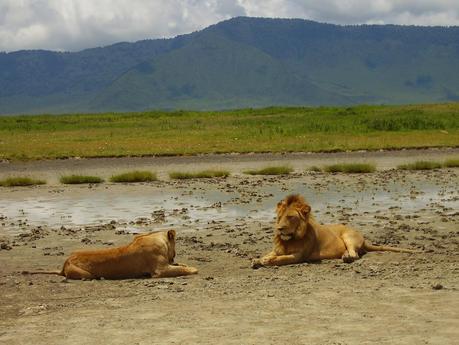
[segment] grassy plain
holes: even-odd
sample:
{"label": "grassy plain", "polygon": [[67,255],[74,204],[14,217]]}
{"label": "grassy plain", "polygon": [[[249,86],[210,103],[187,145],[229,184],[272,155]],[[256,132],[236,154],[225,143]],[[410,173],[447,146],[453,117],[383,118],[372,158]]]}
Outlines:
{"label": "grassy plain", "polygon": [[286,108],[275,107],[260,109],[250,109],[215,112],[193,112],[189,111],[128,113],[22,116],[0,116],[0,159],[34,159],[80,157],[104,157],[158,155],[184,155],[206,153],[243,152],[271,152],[368,150],[425,147],[459,146],[459,103],[429,105]]}

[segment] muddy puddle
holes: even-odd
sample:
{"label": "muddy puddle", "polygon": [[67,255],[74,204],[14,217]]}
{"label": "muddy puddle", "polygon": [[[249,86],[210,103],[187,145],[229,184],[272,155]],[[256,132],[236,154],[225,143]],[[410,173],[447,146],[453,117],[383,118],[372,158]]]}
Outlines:
{"label": "muddy puddle", "polygon": [[210,183],[191,181],[177,184],[109,185],[91,187],[71,186],[62,188],[42,187],[35,188],[33,192],[19,188],[0,192],[0,224],[7,227],[7,231],[11,234],[19,233],[24,227],[37,226],[57,227],[66,226],[73,227],[112,223],[118,228],[130,232],[142,232],[172,227],[183,230],[189,228],[196,229],[220,222],[231,223],[241,219],[268,222],[274,219],[274,209],[277,202],[289,193],[300,193],[310,201],[316,214],[320,215],[322,221],[327,222],[351,220],[354,208],[359,210],[361,220],[373,221],[378,212],[397,209],[400,214],[409,214],[428,209],[433,205],[442,210],[445,215],[452,214],[459,209],[458,189],[454,182],[437,181],[431,178],[418,178],[410,181],[390,179],[383,179],[376,184],[365,178],[346,179],[316,175],[294,176],[288,182],[276,183],[276,178],[232,178],[224,180],[215,180]]}

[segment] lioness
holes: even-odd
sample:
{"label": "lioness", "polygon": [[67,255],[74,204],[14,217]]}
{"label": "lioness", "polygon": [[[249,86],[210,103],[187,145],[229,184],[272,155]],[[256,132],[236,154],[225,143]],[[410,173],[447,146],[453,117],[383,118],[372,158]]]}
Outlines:
{"label": "lioness", "polygon": [[276,205],[277,219],[272,251],[260,259],[253,260],[252,267],[257,268],[264,266],[276,266],[292,264],[309,261],[316,261],[324,259],[333,259],[342,258],[344,262],[349,263],[359,258],[359,255],[372,251],[387,251],[413,253],[417,251],[385,246],[378,246],[367,243],[359,232],[347,226],[341,224],[327,225],[322,225],[316,222],[311,214],[311,207],[305,202],[304,198],[298,195],[290,195]]}
{"label": "lioness", "polygon": [[96,279],[100,278],[111,279],[136,278],[148,276],[155,277],[171,277],[195,274],[199,271],[195,268],[182,265],[174,265],[173,261],[176,254],[175,249],[175,241],[176,233],[174,229],[169,231],[148,233],[136,236],[132,242],[127,245],[115,248],[76,251],[66,260],[61,271],[36,271],[32,272],[24,271],[23,274],[54,274],[64,276],[69,279]]}

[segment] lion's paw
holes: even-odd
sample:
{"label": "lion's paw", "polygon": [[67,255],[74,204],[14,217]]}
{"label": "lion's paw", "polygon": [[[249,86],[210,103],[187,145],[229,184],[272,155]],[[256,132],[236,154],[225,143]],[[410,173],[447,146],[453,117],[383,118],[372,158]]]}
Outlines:
{"label": "lion's paw", "polygon": [[189,267],[185,264],[179,263],[174,263],[171,265],[175,266],[186,267]]}
{"label": "lion's paw", "polygon": [[198,269],[193,267],[188,267],[188,269],[191,275],[192,274],[196,274],[198,273]]}
{"label": "lion's paw", "polygon": [[342,257],[343,262],[346,263],[351,263],[358,259],[360,257],[354,257],[346,253]]}
{"label": "lion's paw", "polygon": [[261,261],[260,259],[254,259],[251,264],[251,268],[256,269],[260,268],[264,266]]}

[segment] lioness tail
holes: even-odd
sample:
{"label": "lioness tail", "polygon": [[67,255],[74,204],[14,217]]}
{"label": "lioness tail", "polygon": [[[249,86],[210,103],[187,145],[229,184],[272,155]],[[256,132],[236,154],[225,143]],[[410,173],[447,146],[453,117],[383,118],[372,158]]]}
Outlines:
{"label": "lioness tail", "polygon": [[363,249],[368,252],[377,251],[389,251],[394,252],[413,253],[420,253],[420,251],[402,248],[399,248],[387,246],[374,245],[366,242],[364,242]]}
{"label": "lioness tail", "polygon": [[22,271],[21,273],[25,275],[28,274],[42,274],[57,275],[64,276],[63,272],[58,270],[54,270],[56,271]]}

